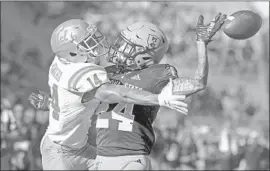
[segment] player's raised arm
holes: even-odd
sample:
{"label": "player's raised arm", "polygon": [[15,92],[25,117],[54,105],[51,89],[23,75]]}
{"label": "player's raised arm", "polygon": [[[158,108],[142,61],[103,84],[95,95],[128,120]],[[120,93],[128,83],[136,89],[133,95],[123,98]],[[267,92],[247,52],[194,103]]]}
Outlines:
{"label": "player's raised arm", "polygon": [[172,83],[173,85],[173,92],[180,95],[184,95],[188,96],[205,89],[206,85],[207,85],[208,69],[208,60],[206,43],[202,41],[197,41],[198,57],[198,63],[194,78],[185,77],[181,77],[174,79]]}
{"label": "player's raised arm", "polygon": [[210,40],[221,27],[226,19],[226,15],[221,15],[221,13],[219,13],[212,21],[212,22],[206,25],[202,24],[204,19],[202,15],[200,15],[198,21],[196,29],[197,41],[198,63],[194,78],[178,78],[173,80],[173,92],[184,95],[188,96],[202,90],[206,87],[207,83],[208,73],[208,65],[207,44],[212,41]]}

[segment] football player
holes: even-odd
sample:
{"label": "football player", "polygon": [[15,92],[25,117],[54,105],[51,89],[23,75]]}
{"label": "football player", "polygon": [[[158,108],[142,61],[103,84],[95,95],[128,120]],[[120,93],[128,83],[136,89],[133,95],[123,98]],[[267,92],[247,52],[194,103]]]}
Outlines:
{"label": "football player", "polygon": [[[90,118],[101,101],[109,103],[133,103],[143,105],[157,105],[164,106],[187,113],[187,105],[180,100],[184,100],[185,96],[181,95],[172,95],[172,87],[167,88],[164,93],[156,94],[141,90],[136,90],[113,84],[109,84],[109,80],[105,69],[99,65],[99,57],[106,55],[108,47],[106,39],[97,29],[97,27],[82,20],[73,19],[60,24],[53,32],[51,38],[51,46],[53,51],[56,55],[49,69],[49,82],[51,101],[47,100],[43,102],[44,106],[49,105],[49,125],[41,143],[42,164],[44,170],[76,170],[89,169],[93,164],[93,160],[96,155],[95,148],[91,147],[87,142],[87,135],[90,124]],[[29,100],[33,102],[36,94],[32,94]]]}
{"label": "football player", "polygon": [[[199,91],[205,88],[207,81],[208,70],[207,45],[215,34],[221,27],[226,17],[227,16],[219,13],[211,23],[207,25],[203,25],[203,16],[200,16],[197,25],[196,33],[197,35],[198,59],[198,67],[194,78],[178,78],[177,73],[174,67],[166,64],[156,65],[162,58],[168,47],[167,39],[163,32],[153,24],[144,22],[135,23],[122,31],[120,36],[115,42],[110,51],[109,60],[117,65],[108,67],[106,69],[110,76],[111,82],[135,89],[141,89],[148,90],[152,92],[160,92],[165,85],[169,82],[169,79],[174,79],[174,81],[168,84],[174,86],[174,92],[181,94],[190,95]],[[97,161],[96,169],[105,170],[146,170],[151,168],[151,163],[147,156],[151,151],[154,141],[154,136],[152,123],[156,116],[159,106],[145,106],[130,104],[125,104],[121,103],[115,104],[102,103],[96,111],[98,118],[96,123],[97,131]]]}
{"label": "football player", "polygon": [[[109,61],[116,64],[107,70],[110,75],[111,83],[118,84],[135,89],[140,89],[149,91],[153,93],[160,93],[165,86],[172,84],[174,93],[181,94],[188,96],[204,89],[207,83],[208,68],[207,45],[215,34],[221,28],[226,16],[219,13],[211,23],[207,25],[203,25],[203,16],[199,17],[196,31],[197,37],[198,59],[198,67],[194,78],[178,78],[176,70],[173,66],[166,64],[158,64],[164,55],[168,48],[168,43],[165,35],[156,25],[146,22],[139,22],[131,25],[124,29],[111,47],[109,53]],[[97,134],[97,147],[96,170],[151,170],[151,163],[148,157],[155,141],[155,137],[152,124],[157,115],[160,106],[144,106],[136,104],[124,103],[109,104],[103,101],[96,111],[98,117],[96,122]],[[173,78],[173,82],[168,81]],[[115,71],[111,68],[114,67]]]}

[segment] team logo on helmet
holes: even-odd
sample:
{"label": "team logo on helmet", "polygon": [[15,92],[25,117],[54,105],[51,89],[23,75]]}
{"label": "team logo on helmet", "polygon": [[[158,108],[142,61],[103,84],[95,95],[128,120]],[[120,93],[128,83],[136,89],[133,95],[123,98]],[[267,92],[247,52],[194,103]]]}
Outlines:
{"label": "team logo on helmet", "polygon": [[160,44],[160,40],[157,36],[150,34],[149,34],[147,42],[148,43],[148,47],[151,49],[152,48],[157,48]]}
{"label": "team logo on helmet", "polygon": [[[57,35],[57,36],[59,43],[65,43],[70,41],[76,39],[76,35],[74,35],[74,30],[73,31],[72,27],[62,27],[58,30]],[[79,27],[74,27],[74,29],[80,29],[79,28]]]}

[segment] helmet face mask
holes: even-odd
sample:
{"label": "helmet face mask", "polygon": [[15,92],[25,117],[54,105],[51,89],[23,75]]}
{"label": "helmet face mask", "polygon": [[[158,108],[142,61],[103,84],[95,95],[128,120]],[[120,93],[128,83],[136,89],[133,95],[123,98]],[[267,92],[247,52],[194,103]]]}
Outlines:
{"label": "helmet face mask", "polygon": [[110,48],[109,50],[108,61],[118,65],[132,68],[137,67],[135,59],[137,55],[147,53],[148,50],[142,46],[137,44],[133,43],[127,39],[122,35],[121,34]]}
{"label": "helmet face mask", "polygon": [[137,22],[127,27],[126,29],[122,30],[120,35],[116,40],[109,50],[109,54],[107,60],[119,66],[122,66],[131,69],[141,69],[149,66],[152,64],[157,63],[161,60],[168,48],[168,44],[166,36],[157,26],[151,23],[147,22]]}
{"label": "helmet face mask", "polygon": [[77,52],[81,55],[86,55],[88,54],[94,57],[102,56],[108,53],[109,46],[105,36],[99,31],[98,32],[97,28],[90,25],[87,29],[87,31],[83,39],[79,42],[78,43],[73,40],[73,41],[77,46]]}

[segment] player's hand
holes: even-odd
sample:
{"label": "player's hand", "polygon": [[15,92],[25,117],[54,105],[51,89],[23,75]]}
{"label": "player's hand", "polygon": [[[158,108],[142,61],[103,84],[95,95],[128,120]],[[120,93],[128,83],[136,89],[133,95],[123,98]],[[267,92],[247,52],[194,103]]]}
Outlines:
{"label": "player's hand", "polygon": [[43,110],[48,108],[48,103],[50,99],[49,98],[49,94],[45,92],[39,90],[39,92],[38,93],[32,92],[28,98],[29,101],[31,105],[37,109],[39,109]]}
{"label": "player's hand", "polygon": [[176,110],[181,113],[187,115],[188,111],[187,107],[189,106],[187,104],[183,102],[185,100],[186,96],[184,95],[173,95],[173,88],[172,79],[170,79],[170,82],[164,87],[162,91],[158,96],[159,105],[161,106],[165,106],[170,108]]}
{"label": "player's hand", "polygon": [[227,15],[225,14],[218,13],[217,15],[209,24],[205,25],[204,24],[204,17],[201,15],[200,15],[198,20],[196,29],[197,41],[202,41],[206,43],[207,45],[211,40],[211,38],[215,35],[217,31],[219,31],[227,17]]}

